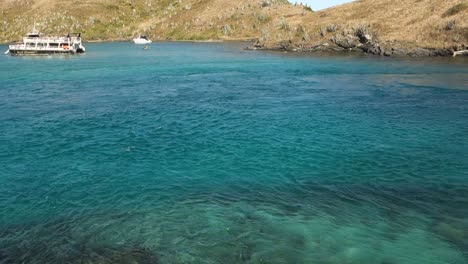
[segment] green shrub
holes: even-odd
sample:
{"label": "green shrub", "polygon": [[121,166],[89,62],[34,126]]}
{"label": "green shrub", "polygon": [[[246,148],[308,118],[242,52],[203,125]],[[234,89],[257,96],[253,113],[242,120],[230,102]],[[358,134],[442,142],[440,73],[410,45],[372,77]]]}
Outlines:
{"label": "green shrub", "polygon": [[263,14],[261,14],[257,16],[257,20],[261,22],[261,23],[265,23],[271,20],[271,17],[267,15]]}
{"label": "green shrub", "polygon": [[443,13],[442,17],[447,17],[452,16],[468,8],[468,4],[464,3],[460,3],[456,5],[455,5],[447,10],[445,13]]}
{"label": "green shrub", "polygon": [[307,11],[313,12],[312,8],[308,6],[304,6],[303,9]]}

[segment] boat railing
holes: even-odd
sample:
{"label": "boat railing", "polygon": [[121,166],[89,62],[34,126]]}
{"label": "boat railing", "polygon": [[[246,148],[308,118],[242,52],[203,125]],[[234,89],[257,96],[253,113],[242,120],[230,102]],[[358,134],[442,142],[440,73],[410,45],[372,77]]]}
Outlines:
{"label": "boat railing", "polygon": [[34,45],[18,44],[13,44],[9,45],[9,47],[10,50],[20,50],[18,49],[25,50],[68,50],[68,49],[72,50],[73,48],[73,47],[66,45],[54,47],[44,45],[38,46]]}
{"label": "boat railing", "polygon": [[65,37],[57,37],[37,38],[30,38],[26,37],[23,39],[25,43],[69,43],[67,42],[74,43],[79,43],[81,42],[81,38],[79,37],[69,37],[71,38]]}

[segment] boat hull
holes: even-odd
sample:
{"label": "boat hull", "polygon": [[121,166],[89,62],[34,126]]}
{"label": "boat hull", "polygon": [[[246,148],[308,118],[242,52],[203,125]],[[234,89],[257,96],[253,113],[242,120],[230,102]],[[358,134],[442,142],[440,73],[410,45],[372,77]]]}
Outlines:
{"label": "boat hull", "polygon": [[14,50],[10,49],[8,53],[11,55],[40,55],[59,54],[74,54],[78,52],[76,52],[72,50],[20,50],[22,49]]}
{"label": "boat hull", "polygon": [[139,39],[135,39],[133,40],[135,44],[149,44],[153,42],[151,40]]}

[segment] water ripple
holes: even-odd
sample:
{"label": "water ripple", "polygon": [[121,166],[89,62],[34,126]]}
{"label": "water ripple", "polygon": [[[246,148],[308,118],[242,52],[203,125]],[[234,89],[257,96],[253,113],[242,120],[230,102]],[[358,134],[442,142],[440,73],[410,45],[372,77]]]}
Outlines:
{"label": "water ripple", "polygon": [[[0,259],[0,263],[366,263],[447,263],[460,264],[468,262],[468,117],[467,68],[452,60],[436,59],[413,61],[357,57],[300,57],[271,53],[241,53],[242,44],[222,44],[158,43],[145,55],[128,43],[90,44],[89,54],[71,60],[0,57]],[[11,68],[21,68],[25,75],[12,74]],[[56,75],[56,68],[76,69]]]}

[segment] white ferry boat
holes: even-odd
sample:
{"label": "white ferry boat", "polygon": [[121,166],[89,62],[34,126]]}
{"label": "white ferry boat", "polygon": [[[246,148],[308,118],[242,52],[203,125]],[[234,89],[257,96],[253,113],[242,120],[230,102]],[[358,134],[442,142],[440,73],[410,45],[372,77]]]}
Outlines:
{"label": "white ferry boat", "polygon": [[9,49],[4,54],[19,55],[29,55],[52,54],[69,54],[84,53],[86,48],[82,45],[81,38],[81,33],[71,33],[65,36],[53,37],[45,37],[40,34],[34,27],[32,33],[27,33],[25,37],[23,37],[23,42],[21,42],[9,45]]}
{"label": "white ferry boat", "polygon": [[153,42],[146,36],[142,35],[141,35],[137,38],[133,39],[134,43],[137,44],[148,44]]}

